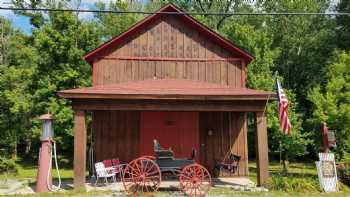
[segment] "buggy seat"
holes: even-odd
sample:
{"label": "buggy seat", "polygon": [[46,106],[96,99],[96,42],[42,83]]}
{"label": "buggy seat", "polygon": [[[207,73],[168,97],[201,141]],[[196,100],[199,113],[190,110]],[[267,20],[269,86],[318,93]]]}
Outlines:
{"label": "buggy seat", "polygon": [[167,149],[163,149],[160,145],[158,141],[155,138],[154,141],[154,152],[157,158],[157,159],[172,160],[174,159],[174,154],[172,150],[170,149],[172,148]]}

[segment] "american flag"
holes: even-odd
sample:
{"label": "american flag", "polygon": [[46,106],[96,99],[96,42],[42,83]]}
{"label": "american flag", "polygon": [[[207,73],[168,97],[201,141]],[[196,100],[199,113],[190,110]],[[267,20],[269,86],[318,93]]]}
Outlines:
{"label": "american flag", "polygon": [[279,99],[278,106],[278,113],[280,122],[280,126],[284,134],[289,135],[290,135],[291,129],[292,126],[288,117],[288,99],[282,88],[280,83],[277,78],[276,82],[278,99]]}

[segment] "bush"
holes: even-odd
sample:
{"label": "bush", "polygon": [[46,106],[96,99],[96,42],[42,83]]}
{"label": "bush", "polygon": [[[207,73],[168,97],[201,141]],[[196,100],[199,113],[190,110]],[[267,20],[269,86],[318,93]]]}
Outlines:
{"label": "bush", "polygon": [[14,161],[13,160],[2,157],[0,157],[0,174],[8,172],[6,173],[17,173],[18,171],[17,167]]}
{"label": "bush", "polygon": [[291,177],[279,175],[274,175],[269,179],[267,187],[271,190],[275,190],[289,192],[296,192],[315,191],[320,191],[318,181],[313,178],[303,178]]}
{"label": "bush", "polygon": [[338,165],[337,168],[338,173],[337,173],[339,178],[342,182],[348,186],[350,186],[350,165],[348,164],[340,164],[342,165]]}

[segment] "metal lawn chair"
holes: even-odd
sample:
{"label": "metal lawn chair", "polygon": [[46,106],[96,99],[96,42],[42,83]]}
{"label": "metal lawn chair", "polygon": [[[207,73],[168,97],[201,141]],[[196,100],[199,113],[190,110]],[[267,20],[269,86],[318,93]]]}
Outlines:
{"label": "metal lawn chair", "polygon": [[99,163],[95,163],[96,176],[97,174],[95,185],[97,184],[99,179],[104,179],[106,184],[108,183],[108,178],[112,178],[115,183],[116,181],[116,177],[115,168],[113,167],[105,167],[104,163],[102,162],[97,162]]}

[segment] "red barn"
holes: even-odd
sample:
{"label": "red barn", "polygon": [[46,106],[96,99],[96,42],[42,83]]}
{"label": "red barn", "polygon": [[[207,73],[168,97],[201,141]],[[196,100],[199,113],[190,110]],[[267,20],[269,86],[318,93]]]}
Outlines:
{"label": "red barn", "polygon": [[196,160],[212,171],[215,164],[221,161],[227,152],[231,151],[237,155],[241,156],[240,167],[238,176],[248,176],[247,112],[254,112],[256,121],[256,142],[258,174],[258,184],[262,185],[266,182],[268,175],[268,156],[266,118],[263,112],[268,99],[275,98],[274,93],[250,89],[246,88],[246,66],[255,58],[246,52],[240,49],[232,43],[206,27],[188,15],[175,15],[163,14],[158,12],[183,12],[172,4],[168,4],[156,13],[147,17],[133,26],[125,32],[113,38],[99,47],[85,55],[85,60],[91,64],[93,69],[93,86],[84,88],[60,91],[59,95],[72,101],[72,107],[74,111],[74,183],[75,187],[81,187],[85,182],[86,148],[86,137],[85,112],[89,110],[93,114],[92,123],[96,161],[113,158],[118,158],[127,162],[141,155],[153,154],[153,139],[158,139],[163,147],[171,147],[177,157],[189,157],[192,148],[196,148],[199,154]]}

